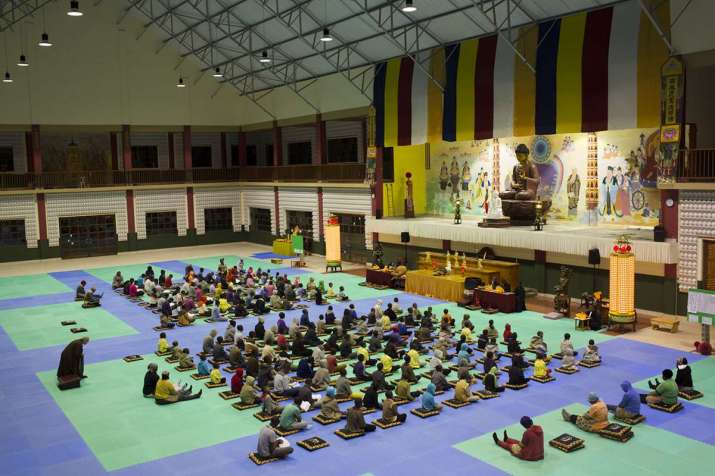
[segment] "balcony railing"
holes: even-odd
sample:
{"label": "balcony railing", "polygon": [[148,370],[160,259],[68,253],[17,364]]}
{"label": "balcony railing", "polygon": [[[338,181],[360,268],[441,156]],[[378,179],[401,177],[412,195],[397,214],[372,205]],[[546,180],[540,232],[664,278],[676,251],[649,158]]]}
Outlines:
{"label": "balcony railing", "polygon": [[365,165],[358,163],[345,164],[304,165],[286,166],[259,166],[221,169],[199,168],[188,170],[179,170],[137,169],[125,171],[96,171],[27,173],[23,174],[5,173],[0,174],[0,190],[17,189],[49,189],[167,184],[211,183],[239,181],[261,182],[363,182],[365,178]]}
{"label": "balcony railing", "polygon": [[679,159],[677,165],[677,180],[681,182],[704,182],[715,181],[715,149],[681,149],[679,152]]}

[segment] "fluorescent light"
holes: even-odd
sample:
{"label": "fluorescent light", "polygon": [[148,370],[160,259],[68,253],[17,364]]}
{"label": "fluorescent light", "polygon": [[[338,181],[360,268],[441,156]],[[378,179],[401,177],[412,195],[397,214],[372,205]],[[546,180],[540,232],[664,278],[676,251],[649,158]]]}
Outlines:
{"label": "fluorescent light", "polygon": [[53,44],[49,41],[49,37],[47,33],[42,33],[40,42],[38,42],[38,46],[47,47],[51,47]]}
{"label": "fluorescent light", "polygon": [[186,86],[184,82],[182,77],[179,77],[178,81],[176,85],[177,88],[185,88]]}
{"label": "fluorescent light", "polygon": [[408,13],[416,11],[417,9],[414,5],[414,4],[413,0],[405,0],[405,3],[403,7],[402,6],[402,11]]}
{"label": "fluorescent light", "polygon": [[12,83],[13,81],[9,72],[6,71],[4,77],[3,82],[6,83]]}
{"label": "fluorescent light", "polygon": [[329,28],[328,29],[327,27],[323,29],[322,37],[321,35],[320,41],[324,42],[328,42],[333,41],[333,37],[331,36]]}
{"label": "fluorescent light", "polygon": [[222,72],[221,72],[219,67],[216,67],[214,73],[211,75],[216,78],[221,78],[224,76]]}
{"label": "fluorescent light", "polygon": [[22,67],[27,67],[29,66],[29,62],[27,60],[26,56],[23,54],[21,54],[18,61],[17,66]]}
{"label": "fluorescent light", "polygon": [[68,16],[79,17],[79,16],[83,16],[83,11],[82,13],[79,9],[79,1],[77,0],[74,0],[70,1],[70,8],[68,12],[67,13]]}
{"label": "fluorescent light", "polygon": [[268,51],[264,50],[261,54],[261,57],[259,58],[259,62],[264,63],[270,63],[271,61],[270,57],[268,55]]}

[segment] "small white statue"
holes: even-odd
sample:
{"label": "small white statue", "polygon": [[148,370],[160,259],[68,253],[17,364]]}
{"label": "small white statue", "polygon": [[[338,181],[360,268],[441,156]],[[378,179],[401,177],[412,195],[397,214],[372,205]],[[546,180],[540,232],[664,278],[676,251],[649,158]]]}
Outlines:
{"label": "small white statue", "polygon": [[489,210],[487,217],[490,218],[504,218],[502,210],[502,205],[501,200],[498,193],[493,193],[490,199]]}
{"label": "small white statue", "polygon": [[450,254],[449,250],[447,250],[446,259],[446,264],[445,268],[447,272],[447,273],[451,273],[452,269],[451,259],[450,258]]}

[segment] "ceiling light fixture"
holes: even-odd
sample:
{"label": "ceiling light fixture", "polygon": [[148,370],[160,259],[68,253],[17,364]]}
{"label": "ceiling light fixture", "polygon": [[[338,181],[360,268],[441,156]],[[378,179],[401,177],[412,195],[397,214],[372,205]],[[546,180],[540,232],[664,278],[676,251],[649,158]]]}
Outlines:
{"label": "ceiling light fixture", "polygon": [[320,39],[320,41],[324,42],[328,42],[333,41],[333,37],[331,36],[329,28],[325,27],[323,30],[322,35]]}
{"label": "ceiling light fixture", "polygon": [[13,81],[9,72],[7,71],[6,70],[3,81],[5,83],[12,83]]}
{"label": "ceiling light fixture", "polygon": [[27,60],[26,56],[23,54],[21,54],[18,61],[17,66],[22,67],[27,67],[29,66],[29,62]]}
{"label": "ceiling light fixture", "polygon": [[269,63],[271,62],[271,58],[269,57],[268,52],[269,51],[266,50],[262,51],[261,56],[259,60],[259,62],[264,63]]}
{"label": "ceiling light fixture", "polygon": [[83,16],[83,12],[79,10],[79,1],[77,0],[71,0],[70,3],[70,8],[67,13],[68,16],[78,17]]}
{"label": "ceiling light fixture", "polygon": [[221,78],[224,76],[219,67],[216,67],[214,73],[211,75],[216,78]]}
{"label": "ceiling light fixture", "polygon": [[403,5],[402,10],[403,12],[410,13],[416,11],[417,9],[414,5],[414,1],[412,0],[405,0],[405,4]]}
{"label": "ceiling light fixture", "polygon": [[49,47],[54,46],[52,45],[54,44],[49,41],[49,35],[46,33],[42,33],[41,38],[42,39],[38,42],[38,46],[45,47]]}
{"label": "ceiling light fixture", "polygon": [[185,88],[186,86],[184,82],[182,77],[180,76],[176,85],[177,88]]}

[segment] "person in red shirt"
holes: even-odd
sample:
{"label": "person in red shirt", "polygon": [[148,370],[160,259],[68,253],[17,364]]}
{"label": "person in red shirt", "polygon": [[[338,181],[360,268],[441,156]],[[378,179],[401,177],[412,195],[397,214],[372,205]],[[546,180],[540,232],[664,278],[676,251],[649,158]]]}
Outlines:
{"label": "person in red shirt", "polygon": [[240,394],[243,386],[243,376],[244,372],[243,368],[238,367],[231,379],[231,392],[235,394]]}
{"label": "person in red shirt", "polygon": [[706,342],[696,342],[694,343],[695,349],[695,351],[700,353],[700,354],[708,356],[712,354],[712,347],[710,343]]}
{"label": "person in red shirt", "polygon": [[541,427],[533,424],[532,418],[525,416],[520,419],[521,425],[527,430],[523,433],[521,441],[509,438],[505,430],[503,441],[499,439],[496,433],[492,435],[495,443],[499,446],[509,451],[514,456],[523,460],[532,461],[542,460],[544,457],[544,442],[543,431]]}

